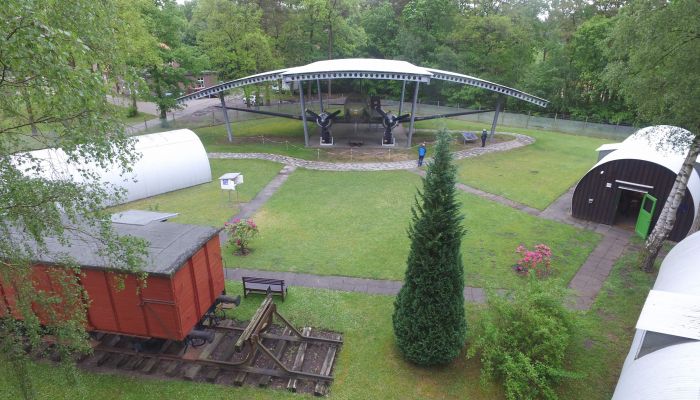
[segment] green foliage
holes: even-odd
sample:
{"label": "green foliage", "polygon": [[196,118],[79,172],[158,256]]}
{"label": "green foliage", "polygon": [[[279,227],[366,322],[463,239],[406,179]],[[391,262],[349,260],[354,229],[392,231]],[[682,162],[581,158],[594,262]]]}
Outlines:
{"label": "green foliage", "polygon": [[700,106],[700,76],[696,73],[690,73],[689,66],[700,65],[700,18],[700,1],[673,1],[642,0],[629,3],[617,17],[616,24],[609,34],[610,44],[607,55],[612,61],[606,68],[606,80],[621,92],[623,96],[637,111],[644,122],[681,126],[696,134],[700,134],[700,115],[697,111]]}
{"label": "green foliage", "polygon": [[249,242],[258,235],[259,231],[258,227],[252,219],[243,220],[239,219],[234,220],[224,224],[224,228],[229,236],[229,243],[238,248],[235,254],[244,255],[250,253]]}
{"label": "green foliage", "polygon": [[573,343],[577,326],[577,316],[566,308],[566,292],[550,281],[542,281],[531,278],[524,287],[505,294],[498,294],[492,291],[488,293],[488,308],[474,328],[473,339],[468,351],[468,357],[478,356],[482,363],[482,377],[502,381],[508,399],[516,400],[537,399],[557,399],[556,385],[566,378],[580,378],[581,375],[566,369],[566,360]]}
{"label": "green foliage", "polygon": [[[16,368],[26,397],[32,397],[31,383],[23,365],[27,355],[24,350],[34,351],[43,333],[54,334],[59,351],[64,355],[85,348],[85,310],[87,304],[77,283],[80,276],[68,267],[75,266],[70,259],[59,260],[57,269],[51,273],[50,282],[64,298],[47,291],[35,290],[30,267],[41,253],[46,253],[46,243],[50,237],[63,241],[75,231],[100,238],[104,246],[98,250],[115,268],[136,271],[142,254],[143,244],[114,234],[109,217],[100,211],[106,200],[115,197],[114,188],[103,186],[94,173],[83,168],[87,163],[122,171],[127,170],[134,159],[132,140],[125,135],[118,114],[106,98],[112,85],[104,76],[118,76],[125,72],[124,59],[113,37],[126,29],[114,2],[79,0],[68,2],[54,2],[23,0],[7,0],[0,9],[0,125],[0,281],[14,284],[13,311],[23,322],[4,319],[0,324],[0,349]],[[47,178],[55,175],[56,166],[15,150],[28,137],[42,147],[60,147],[67,153],[69,166],[82,176],[81,183]]]}
{"label": "green foliage", "polygon": [[466,333],[463,290],[463,269],[460,247],[464,230],[461,225],[460,205],[455,197],[455,171],[449,150],[450,135],[445,130],[439,134],[433,162],[429,163],[422,191],[418,192],[412,211],[412,220],[408,232],[411,244],[404,284],[397,296],[392,320],[398,348],[408,360],[419,365],[432,365],[449,363],[458,355],[463,347]]}

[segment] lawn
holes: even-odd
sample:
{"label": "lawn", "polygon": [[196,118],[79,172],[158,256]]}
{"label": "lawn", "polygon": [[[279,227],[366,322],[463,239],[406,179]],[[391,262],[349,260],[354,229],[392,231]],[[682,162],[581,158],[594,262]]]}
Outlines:
{"label": "lawn", "polygon": [[[406,233],[410,216],[410,210],[417,187],[421,185],[421,178],[409,172],[326,172],[301,170],[296,171],[254,217],[260,228],[260,234],[252,243],[253,252],[246,257],[233,256],[231,246],[224,251],[224,259],[227,267],[246,268],[398,280],[403,279],[409,243]],[[467,233],[463,239],[462,251],[465,268],[465,283],[474,286],[514,287],[522,279],[510,269],[516,260],[515,248],[521,244],[531,247],[541,242],[549,245],[554,252],[553,265],[562,281],[568,282],[600,239],[598,234],[543,219],[461,192],[458,198],[462,203]]]}
{"label": "lawn", "polygon": [[[413,138],[414,147],[408,149],[404,147],[384,148],[354,148],[354,157],[349,148],[344,147],[328,148],[305,148],[302,122],[283,118],[272,117],[240,121],[233,124],[234,142],[228,142],[225,126],[221,125],[193,129],[201,139],[208,152],[267,153],[278,154],[308,160],[345,162],[382,161],[392,161],[411,160],[416,158],[416,145],[421,142],[428,142],[428,153],[432,153],[432,143],[435,139],[436,130],[423,130],[415,134]],[[463,150],[477,146],[477,143],[463,145],[461,139],[457,138],[451,147],[453,151]],[[317,141],[318,137],[317,129],[315,123],[309,123],[311,139]],[[498,141],[512,140],[512,136],[497,136]]]}
{"label": "lawn", "polygon": [[[128,203],[113,208],[109,211],[118,211],[130,209],[180,213],[172,222],[205,225],[220,226],[239,212],[239,205],[236,201],[249,202],[282,168],[281,164],[259,160],[246,160],[210,159],[212,174],[212,182]],[[236,192],[229,193],[221,190],[218,177],[227,172],[241,172],[244,176],[244,183],[238,187]]]}
{"label": "lawn", "polygon": [[[402,360],[395,347],[391,324],[394,297],[292,287],[286,302],[277,302],[279,311],[298,327],[307,325],[342,332],[345,342],[339,354],[334,374],[336,379],[331,388],[329,399],[468,399],[473,400],[502,399],[503,395],[498,386],[488,382],[484,387],[479,381],[479,364],[477,360],[466,360],[460,356],[452,364],[438,368],[418,368]],[[583,379],[564,383],[559,390],[562,399],[604,400],[610,398],[632,338],[634,325],[654,277],[633,267],[634,254],[630,254],[617,263],[591,311],[579,314],[583,324],[570,358],[571,367],[584,373]],[[44,364],[34,364],[31,369],[40,399],[206,399],[280,399],[303,398],[283,391],[247,387],[235,388],[175,381],[156,381],[118,376],[81,373],[78,387],[67,383],[61,371]],[[258,295],[249,297],[233,314],[237,319],[248,320],[263,298]],[[20,396],[11,374],[0,374],[0,398],[16,398]],[[468,327],[478,319],[481,307],[469,304],[467,308]],[[228,283],[229,294],[241,293],[241,286],[236,283]],[[0,369],[7,371],[10,367],[0,360]]]}
{"label": "lawn", "polygon": [[[595,163],[597,159],[596,147],[614,140],[550,132],[502,127],[503,131],[526,134],[537,139],[534,144],[511,151],[487,154],[482,156],[458,161],[458,180],[463,183],[519,202],[541,210],[545,208],[563,194],[583,176]],[[436,128],[445,127],[449,129],[477,130],[486,126],[454,119],[422,122],[420,126]]]}

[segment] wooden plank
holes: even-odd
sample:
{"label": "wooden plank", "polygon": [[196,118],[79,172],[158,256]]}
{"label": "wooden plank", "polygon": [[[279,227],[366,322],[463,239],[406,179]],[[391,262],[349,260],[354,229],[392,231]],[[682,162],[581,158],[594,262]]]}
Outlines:
{"label": "wooden plank", "polygon": [[[338,348],[335,346],[331,346],[328,350],[326,357],[319,373],[321,375],[330,376],[330,372],[332,368]],[[314,390],[314,394],[318,396],[323,396],[327,393],[328,389],[328,382],[318,381],[316,385]],[[340,339],[340,335],[336,335],[336,338]]]}
{"label": "wooden plank", "polygon": [[173,377],[178,374],[177,373],[179,368],[182,363],[183,362],[177,361],[172,361],[168,366],[165,371],[165,375],[169,377]]}
{"label": "wooden plank", "polygon": [[[299,371],[303,363],[307,346],[307,342],[302,342],[299,346],[292,369],[294,371]],[[287,389],[295,393],[297,389],[298,378],[291,378],[288,382]],[[304,327],[302,331],[302,336],[310,336],[311,331],[311,327]]]}
{"label": "wooden plank", "polygon": [[159,360],[155,357],[151,357],[146,360],[146,361],[142,363],[141,372],[148,374],[152,373],[154,371],[157,364]]}
{"label": "wooden plank", "polygon": [[[278,361],[282,357],[283,353],[287,346],[288,342],[283,340],[279,340],[276,348],[274,354]],[[260,377],[258,384],[259,387],[267,387],[270,383],[272,376],[268,375],[265,375]],[[291,334],[291,329],[289,327],[285,327],[284,332],[283,330],[282,336]]]}
{"label": "wooden plank", "polygon": [[[209,359],[210,355],[218,346],[222,340],[225,336],[225,334],[217,332],[213,341],[207,345],[201,353],[198,358],[204,360]],[[200,365],[193,365],[188,368],[183,377],[187,380],[193,380],[203,367]]]}

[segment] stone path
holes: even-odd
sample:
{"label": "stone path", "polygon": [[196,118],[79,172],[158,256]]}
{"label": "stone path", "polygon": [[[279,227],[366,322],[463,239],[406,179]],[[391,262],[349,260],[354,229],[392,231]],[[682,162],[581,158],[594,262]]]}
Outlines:
{"label": "stone path", "polygon": [[[251,276],[263,278],[282,279],[290,286],[295,286],[336,290],[352,292],[360,292],[372,294],[391,295],[396,295],[399,291],[403,284],[401,281],[346,277],[340,276],[323,276],[300,273],[268,271],[261,270],[239,269],[231,269],[227,268],[225,271],[225,279],[239,282],[243,276]],[[479,288],[466,286],[463,293],[466,301],[471,302],[481,303],[485,302],[485,293],[483,289]]]}
{"label": "stone path", "polygon": [[[576,292],[573,308],[581,310],[589,309],[601,289],[615,262],[623,253],[633,233],[616,227],[574,219],[571,215],[570,206],[574,187],[542,211],[492,193],[486,192],[458,182],[456,187],[461,190],[527,213],[531,215],[571,225],[600,233],[603,238],[574,276],[567,286]],[[247,218],[253,215],[274,193],[297,167],[318,170],[347,171],[408,170],[425,177],[425,171],[417,168],[414,161],[371,163],[336,163],[318,162],[271,154],[259,153],[210,153],[209,158],[250,159],[262,159],[287,164],[277,176],[249,203],[243,206],[236,218]],[[381,280],[335,276],[324,276],[287,272],[275,272],[260,270],[238,269],[226,269],[226,279],[239,281],[242,276],[266,277],[286,280],[289,285],[347,291],[355,291],[373,294],[395,295],[401,287],[402,281]],[[488,147],[471,149],[455,153],[455,159],[472,157],[492,152],[509,150],[533,143],[534,139],[528,136],[515,134],[516,140],[498,143]],[[483,303],[485,299],[484,289],[466,286],[464,290],[465,301]],[[222,230],[222,243],[226,239]]]}
{"label": "stone path", "polygon": [[[277,162],[291,166],[315,170],[338,171],[364,171],[397,170],[416,169],[416,161],[375,162],[353,163],[336,163],[305,160],[292,157],[274,154],[262,153],[208,153],[208,158],[223,159],[259,159]],[[526,135],[505,133],[515,136],[515,140],[501,142],[485,147],[477,147],[453,153],[454,159],[461,159],[468,158],[490,153],[510,150],[528,145],[534,143],[535,139]],[[431,158],[426,158],[427,163]]]}

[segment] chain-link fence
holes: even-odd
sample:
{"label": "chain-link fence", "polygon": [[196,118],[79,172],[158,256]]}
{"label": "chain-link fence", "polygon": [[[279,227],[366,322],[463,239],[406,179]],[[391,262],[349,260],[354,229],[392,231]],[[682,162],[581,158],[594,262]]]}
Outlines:
{"label": "chain-link fence", "polygon": [[[639,128],[633,126],[608,124],[568,119],[563,119],[556,114],[545,116],[539,116],[502,111],[499,115],[497,130],[503,130],[503,127],[510,127],[554,131],[578,135],[608,138],[612,140],[621,141]],[[144,122],[144,126],[139,125],[136,131],[143,132],[155,132],[172,129],[185,128],[194,128],[221,125],[225,123],[223,114],[218,106],[218,99],[213,99],[212,104],[197,111],[180,116],[176,113],[169,113],[166,127],[154,121]],[[428,115],[452,113],[470,110],[454,106],[446,106],[437,102],[417,104],[416,115]],[[298,101],[292,100],[265,106],[252,107],[256,110],[269,111],[295,115],[300,115],[300,106]],[[258,119],[271,118],[271,116],[233,110],[228,110],[229,121],[236,122]],[[476,123],[490,125],[494,117],[494,111],[476,114],[458,116],[453,118]],[[334,110],[342,108],[345,98],[340,95],[330,99],[324,99],[324,104],[327,109]],[[231,96],[226,99],[227,105],[243,108],[247,107],[240,97]],[[393,100],[382,100],[384,106],[396,114],[399,110],[399,101]],[[306,101],[306,107],[318,112],[320,108],[317,96]],[[404,102],[401,112],[406,113],[411,111],[411,102]]]}

